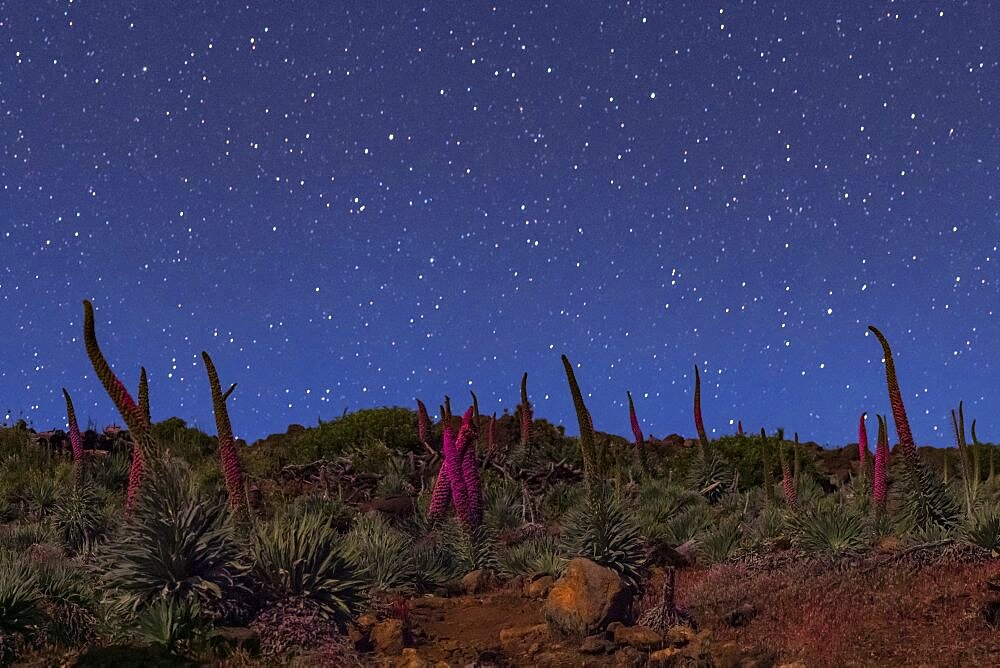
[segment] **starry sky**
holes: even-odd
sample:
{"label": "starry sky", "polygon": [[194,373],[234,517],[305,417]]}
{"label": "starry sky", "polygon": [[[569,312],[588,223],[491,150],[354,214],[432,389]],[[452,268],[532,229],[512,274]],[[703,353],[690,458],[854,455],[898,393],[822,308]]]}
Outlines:
{"label": "starry sky", "polygon": [[72,392],[81,420],[103,425],[119,419],[88,363],[82,341],[82,298],[95,302],[98,339],[127,386],[136,388],[140,363],[149,370],[153,419],[175,415],[215,433],[201,350],[212,353],[224,385],[240,384],[229,403],[236,434],[249,440],[360,408],[425,402],[435,408],[447,392],[458,405],[475,389],[485,413],[515,408],[523,370],[537,415],[577,430],[559,354],[574,361],[598,430],[628,434],[626,390],[631,390],[646,433],[692,435],[693,364],[702,367],[705,422],[712,434],[780,427],[825,444],[854,441],[858,413],[888,412],[881,349],[865,327],[876,323],[891,341],[917,442],[952,444],[948,412],[962,398],[982,440],[1000,441],[1000,250],[1000,39],[1000,8],[989,2],[549,2],[68,2],[0,2],[0,418],[26,417],[40,429],[65,425],[62,386]]}

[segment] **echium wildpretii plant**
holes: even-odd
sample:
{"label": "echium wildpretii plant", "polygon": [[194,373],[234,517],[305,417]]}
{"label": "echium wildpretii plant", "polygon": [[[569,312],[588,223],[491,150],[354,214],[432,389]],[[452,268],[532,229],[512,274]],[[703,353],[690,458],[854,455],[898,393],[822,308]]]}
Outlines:
{"label": "echium wildpretii plant", "polygon": [[125,511],[127,515],[132,513],[142,483],[144,461],[155,452],[155,442],[152,435],[150,421],[144,409],[137,405],[128,391],[112,370],[100,349],[96,336],[93,306],[90,301],[84,299],[84,339],[87,353],[96,374],[124,420],[133,443],[133,448],[125,506]]}
{"label": "echium wildpretii plant", "polygon": [[942,480],[918,455],[903,402],[890,346],[883,334],[875,327],[870,325],[869,329],[880,342],[884,355],[888,393],[903,459],[903,464],[899,484],[902,494],[903,519],[911,526],[921,531],[940,529],[948,530],[954,527],[958,521],[958,506]]}
{"label": "echium wildpretii plant", "polygon": [[584,557],[616,571],[629,586],[637,586],[645,565],[645,550],[639,529],[619,498],[605,489],[604,475],[597,456],[596,439],[592,418],[586,406],[571,363],[564,354],[562,360],[570,389],[580,432],[579,441],[583,463],[587,503],[576,508],[567,515],[563,541],[568,553]]}
{"label": "echium wildpretii plant", "polygon": [[782,486],[786,504],[791,508],[796,508],[797,504],[797,492],[796,487],[797,475],[793,473],[792,468],[785,453],[785,448],[784,443],[779,443],[779,454],[782,471]]}
{"label": "echium wildpretii plant", "polygon": [[647,458],[643,434],[637,417],[631,392],[627,391],[630,424],[634,437],[636,450],[642,470],[648,473],[649,468]]}
{"label": "echium wildpretii plant", "polygon": [[[988,472],[987,481],[992,482],[995,475],[994,454],[994,446],[990,444],[988,452]],[[978,441],[976,430],[976,420],[974,419],[971,424],[971,437],[973,442],[973,446],[978,449],[982,449],[982,444]]]}
{"label": "echium wildpretii plant", "polygon": [[978,494],[981,474],[980,459],[978,449],[970,448],[965,437],[965,428],[963,403],[960,401],[957,412],[952,409],[951,414],[952,422],[958,448],[963,480],[963,488],[966,505],[966,516],[971,519]]}
{"label": "echium wildpretii plant", "polygon": [[83,439],[79,428],[74,408],[71,398],[67,390],[63,387],[62,391],[65,399],[66,405],[69,436],[72,454],[74,481],[79,482],[82,476],[84,453]]}
{"label": "echium wildpretii plant", "polygon": [[231,510],[246,509],[247,505],[243,473],[235,443],[226,402],[236,387],[235,382],[223,393],[216,368],[209,354],[203,350],[202,355],[209,381],[217,433],[221,466],[227,489],[228,502]]}
{"label": "echium wildpretii plant", "polygon": [[462,423],[457,435],[454,433],[449,414],[443,422],[443,460],[432,493],[428,514],[431,520],[441,519],[445,514],[450,504],[454,506],[459,519],[465,528],[473,530],[482,523],[482,489],[474,447],[475,431],[471,421],[473,409],[470,407],[463,416]]}
{"label": "echium wildpretii plant", "polygon": [[763,476],[766,500],[770,503],[774,501],[774,485],[769,441],[763,426],[760,431],[761,452],[762,456]]}
{"label": "echium wildpretii plant", "polygon": [[859,419],[858,435],[859,447],[859,461],[861,474],[865,474],[868,455],[868,438],[866,426],[866,420],[867,412],[863,412]]}
{"label": "echium wildpretii plant", "polygon": [[589,498],[594,499],[600,494],[602,475],[598,468],[598,461],[596,447],[596,437],[591,416],[585,404],[571,364],[565,354],[561,356],[569,385],[580,432],[579,441],[584,471],[584,478]]}
{"label": "echium wildpretii plant", "polygon": [[887,482],[886,478],[889,465],[889,451],[886,420],[882,415],[877,415],[878,428],[874,461],[873,484],[872,499],[874,512],[879,513],[884,512],[887,499]]}
{"label": "echium wildpretii plant", "polygon": [[718,448],[713,447],[707,437],[702,417],[701,404],[701,386],[699,369],[695,365],[695,381],[693,411],[694,420],[699,439],[698,447],[688,474],[687,485],[702,494],[711,502],[717,501],[728,491],[733,481],[733,475],[729,465],[725,460]]}

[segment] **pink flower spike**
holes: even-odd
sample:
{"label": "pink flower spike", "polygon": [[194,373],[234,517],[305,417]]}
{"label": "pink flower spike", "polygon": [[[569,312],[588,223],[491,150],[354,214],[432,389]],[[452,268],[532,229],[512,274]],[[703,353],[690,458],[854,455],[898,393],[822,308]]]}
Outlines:
{"label": "pink flower spike", "polygon": [[866,427],[866,417],[867,413],[863,412],[860,417],[859,424],[859,458],[861,470],[864,470],[868,453],[868,439]]}

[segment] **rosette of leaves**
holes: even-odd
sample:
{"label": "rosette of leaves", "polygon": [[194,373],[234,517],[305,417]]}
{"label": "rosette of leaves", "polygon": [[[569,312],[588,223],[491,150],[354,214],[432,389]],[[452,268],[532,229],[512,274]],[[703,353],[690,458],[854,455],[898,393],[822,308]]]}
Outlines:
{"label": "rosette of leaves", "polygon": [[[42,608],[42,596],[35,573],[26,562],[11,555],[5,558],[0,558],[0,636],[28,633],[44,620]],[[0,660],[4,659],[2,653],[4,645],[0,642]]]}
{"label": "rosette of leaves", "polygon": [[934,471],[916,453],[908,455],[904,454],[903,462],[895,469],[896,476],[893,490],[898,499],[898,523],[916,533],[929,536],[946,535],[958,526],[960,519],[960,506],[940,476]]}
{"label": "rosette of leaves", "polygon": [[104,515],[102,511],[100,497],[92,484],[83,483],[72,486],[56,503],[51,516],[51,521],[57,532],[61,541],[73,552],[78,552],[97,539],[104,531]]}
{"label": "rosette of leaves", "polygon": [[809,507],[790,517],[790,525],[794,534],[796,544],[802,549],[811,554],[832,560],[836,560],[863,552],[870,545],[869,532],[865,516],[850,507],[836,503],[821,503]]}
{"label": "rosette of leaves", "polygon": [[159,648],[170,654],[177,654],[187,648],[192,641],[205,634],[208,626],[199,606],[195,601],[186,598],[168,597],[147,606],[138,614],[133,629],[133,635],[141,641]]}
{"label": "rosette of leaves", "polygon": [[715,503],[725,496],[732,486],[733,477],[731,468],[718,448],[710,447],[702,447],[697,450],[693,456],[685,482],[688,488],[702,495],[711,503]]}
{"label": "rosette of leaves", "polygon": [[962,531],[962,538],[966,542],[989,552],[994,558],[1000,555],[1000,505],[996,502],[989,502],[974,511],[965,524]]}
{"label": "rosette of leaves", "polygon": [[128,613],[137,613],[144,607],[163,598],[194,598],[204,606],[222,602],[229,592],[245,590],[242,581],[245,570],[240,561],[241,551],[234,538],[225,505],[216,498],[207,495],[192,484],[182,464],[176,460],[147,460],[145,482],[132,514],[126,521],[116,539],[105,544],[99,551],[99,561],[107,567],[100,579],[111,595],[113,607]]}
{"label": "rosette of leaves", "polygon": [[343,538],[342,551],[344,557],[359,578],[372,593],[412,593],[418,579],[418,570],[411,537],[402,531],[393,527],[378,513],[357,516],[351,529]]}
{"label": "rosette of leaves", "polygon": [[735,555],[740,545],[743,534],[739,517],[723,517],[715,527],[705,533],[697,542],[697,553],[700,561],[710,564],[719,564],[727,561]]}
{"label": "rosette of leaves", "polygon": [[568,514],[563,534],[563,547],[568,556],[583,557],[616,571],[628,586],[637,587],[646,565],[646,549],[638,526],[617,498],[605,489],[588,498],[587,502]]}
{"label": "rosette of leaves", "polygon": [[672,519],[689,507],[704,504],[703,498],[691,490],[662,478],[650,478],[644,480],[638,491],[635,505],[636,509],[636,521],[639,526],[643,536],[649,543],[673,543],[673,538],[669,530],[669,524]]}
{"label": "rosette of leaves", "polygon": [[509,546],[500,552],[498,559],[501,572],[511,577],[519,575],[535,576],[548,575],[558,577],[565,568],[566,560],[562,547],[557,540],[550,536],[543,535],[525,540],[515,545]]}
{"label": "rosette of leaves", "polygon": [[502,531],[519,527],[524,523],[523,491],[521,487],[509,481],[500,480],[492,484],[486,485],[484,519],[485,525],[497,531]]}
{"label": "rosette of leaves", "polygon": [[340,537],[325,518],[313,513],[305,513],[291,518],[277,518],[271,522],[259,525],[253,534],[250,548],[256,574],[278,598],[303,597],[311,599],[326,618],[342,625],[355,613],[361,601],[362,583],[358,581],[340,551]]}

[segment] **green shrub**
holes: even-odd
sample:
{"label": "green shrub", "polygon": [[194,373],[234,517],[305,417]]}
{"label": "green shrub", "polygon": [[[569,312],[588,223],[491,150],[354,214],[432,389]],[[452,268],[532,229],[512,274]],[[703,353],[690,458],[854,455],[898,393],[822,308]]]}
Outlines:
{"label": "green shrub", "polygon": [[606,491],[598,492],[594,499],[571,511],[568,515],[563,537],[564,548],[568,556],[584,557],[616,571],[629,586],[637,586],[645,566],[646,558],[645,548],[638,527],[619,501]]}
{"label": "green shrub", "polygon": [[331,458],[345,454],[353,447],[367,445],[379,440],[390,451],[419,451],[423,448],[418,439],[416,413],[408,409],[399,407],[385,407],[349,413],[330,422],[321,422],[319,426],[307,430],[297,438],[293,447],[296,461],[306,462],[321,458]]}
{"label": "green shrub", "polygon": [[51,521],[56,530],[61,541],[72,551],[79,551],[99,537],[104,529],[104,517],[100,503],[100,498],[91,484],[80,484],[69,489],[56,503],[51,516]]}
{"label": "green shrub", "polygon": [[549,536],[540,536],[536,538],[531,538],[501,550],[498,556],[499,567],[501,572],[508,576],[524,575],[529,576],[551,575],[557,577],[564,571],[566,563],[566,558],[561,546],[557,540]]}
{"label": "green shrub", "polygon": [[1000,504],[991,502],[976,510],[966,523],[962,535],[965,541],[982,549],[989,551],[993,557],[1000,556]]}
{"label": "green shrub", "polygon": [[361,584],[348,567],[339,547],[340,538],[327,519],[312,513],[305,513],[292,518],[275,520],[258,526],[253,535],[251,550],[256,574],[277,595],[283,597],[305,597],[311,599],[328,619],[343,625],[354,613],[360,603]]}
{"label": "green shrub", "polygon": [[136,617],[133,634],[139,640],[157,647],[171,654],[177,653],[188,645],[193,640],[206,633],[207,624],[197,603],[186,598],[167,597],[145,607]]}
{"label": "green shrub", "polygon": [[822,503],[806,509],[793,516],[791,524],[795,533],[797,544],[808,553],[834,560],[863,552],[869,545],[869,534],[865,517],[852,509],[840,504],[832,503]]}
{"label": "green shrub", "polygon": [[128,612],[137,612],[146,605],[165,597],[181,599],[191,596],[204,604],[221,601],[228,592],[242,588],[241,580],[245,570],[240,561],[241,553],[228,522],[229,514],[224,502],[216,497],[210,497],[194,487],[182,465],[175,460],[148,460],[142,491],[132,517],[126,521],[116,539],[108,542],[99,551],[98,558],[106,567],[101,579],[114,606]]}
{"label": "green shrub", "polygon": [[719,564],[727,561],[735,555],[742,537],[742,531],[738,517],[725,517],[716,526],[702,536],[697,542],[697,553],[700,560],[707,564]]}
{"label": "green shrub", "polygon": [[357,516],[351,529],[343,538],[342,553],[357,575],[373,592],[382,593],[392,592],[411,593],[418,579],[417,566],[411,538],[403,532],[394,528],[378,513]]}

